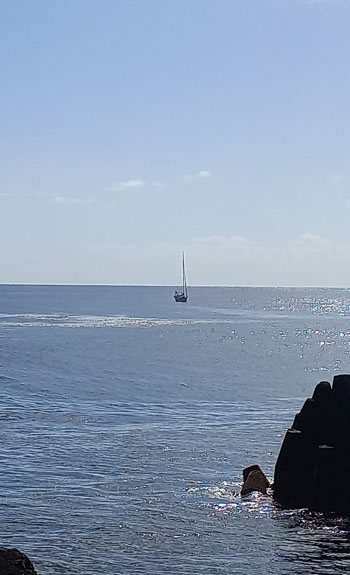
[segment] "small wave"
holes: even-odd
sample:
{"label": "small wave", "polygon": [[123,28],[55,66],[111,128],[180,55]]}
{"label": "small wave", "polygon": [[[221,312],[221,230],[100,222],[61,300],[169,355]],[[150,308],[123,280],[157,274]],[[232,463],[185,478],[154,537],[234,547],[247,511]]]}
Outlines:
{"label": "small wave", "polygon": [[8,318],[35,319],[57,319],[59,320],[63,318],[67,318],[70,316],[66,314],[55,313],[51,314],[27,313],[16,313],[12,314],[4,313],[0,313],[0,319],[3,318],[5,319]]}
{"label": "small wave", "polygon": [[199,498],[200,504],[205,507],[210,507],[216,515],[239,515],[260,518],[272,518],[278,521],[288,521],[290,528],[325,532],[335,534],[350,534],[350,519],[347,517],[342,517],[331,513],[313,512],[306,509],[283,509],[273,501],[273,491],[268,488],[266,496],[258,492],[253,492],[243,497],[239,494],[243,484],[224,481],[217,485],[209,486],[201,486],[191,487],[187,489],[188,496]]}
{"label": "small wave", "polygon": [[18,413],[1,413],[0,411],[0,421],[19,421],[25,419],[23,418],[25,417]]}
{"label": "small wave", "polygon": [[274,512],[275,508],[272,497],[272,491],[268,489],[268,494],[264,495],[257,492],[253,492],[246,496],[242,497],[240,491],[242,487],[242,483],[233,483],[224,481],[219,484],[212,486],[190,487],[187,491],[188,494],[199,498],[203,506],[209,507],[217,514],[226,514],[255,515],[259,517],[270,517]]}

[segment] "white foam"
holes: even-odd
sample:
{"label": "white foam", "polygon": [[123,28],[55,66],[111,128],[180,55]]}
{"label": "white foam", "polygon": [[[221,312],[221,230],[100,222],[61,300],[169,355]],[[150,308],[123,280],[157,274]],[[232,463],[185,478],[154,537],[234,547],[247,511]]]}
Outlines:
{"label": "white foam", "polygon": [[226,323],[228,320],[222,320],[174,319],[144,318],[117,316],[70,315],[63,314],[0,314],[0,327],[14,328],[35,327],[45,328],[49,327],[62,328],[114,328],[137,327],[147,328],[169,326],[180,326],[197,324],[220,323]]}

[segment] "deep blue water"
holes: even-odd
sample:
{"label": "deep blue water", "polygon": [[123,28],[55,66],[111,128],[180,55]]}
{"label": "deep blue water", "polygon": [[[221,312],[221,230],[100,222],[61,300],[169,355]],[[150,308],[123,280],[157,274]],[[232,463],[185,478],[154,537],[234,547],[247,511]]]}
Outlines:
{"label": "deep blue water", "polygon": [[58,574],[189,574],[205,575],[262,574],[340,574],[350,570],[350,531],[345,521],[331,520],[298,511],[282,511],[273,506],[270,497],[238,497],[243,467],[258,462],[270,478],[284,433],[304,401],[319,381],[350,371],[350,291],[329,289],[229,288],[192,288],[188,304],[175,304],[169,287],[5,286],[0,286],[0,412],[1,434],[0,465],[0,544],[18,547],[29,555],[41,575]]}

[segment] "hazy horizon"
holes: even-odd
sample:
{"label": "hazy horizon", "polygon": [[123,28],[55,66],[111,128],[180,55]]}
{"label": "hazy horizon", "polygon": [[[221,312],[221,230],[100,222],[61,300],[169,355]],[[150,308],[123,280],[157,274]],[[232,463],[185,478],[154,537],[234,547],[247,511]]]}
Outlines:
{"label": "hazy horizon", "polygon": [[[92,284],[82,283],[31,283],[9,283],[1,282],[0,286],[10,286],[57,287],[131,287],[129,288],[137,287],[157,288],[159,287],[173,289],[179,287],[181,284],[109,284],[102,284],[96,283]],[[311,289],[328,290],[332,289],[339,290],[350,290],[350,286],[344,286],[330,285],[328,286],[312,285],[235,285],[196,284],[188,284],[188,289],[205,288],[223,288],[262,289]]]}

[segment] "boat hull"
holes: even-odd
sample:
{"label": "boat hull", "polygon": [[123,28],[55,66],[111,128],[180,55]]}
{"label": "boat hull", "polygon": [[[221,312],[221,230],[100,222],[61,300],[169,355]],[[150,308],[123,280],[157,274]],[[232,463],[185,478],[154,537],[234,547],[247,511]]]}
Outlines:
{"label": "boat hull", "polygon": [[176,302],[186,303],[187,301],[187,296],[183,295],[175,295],[174,298]]}

